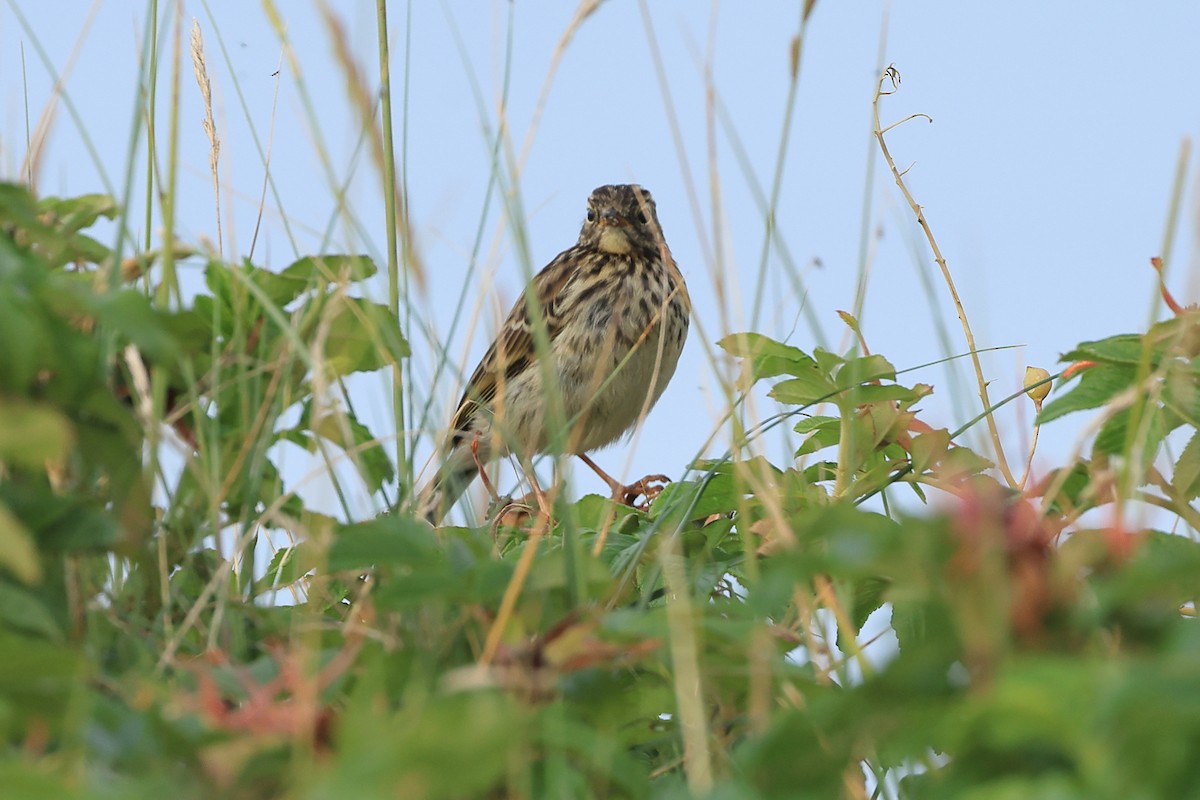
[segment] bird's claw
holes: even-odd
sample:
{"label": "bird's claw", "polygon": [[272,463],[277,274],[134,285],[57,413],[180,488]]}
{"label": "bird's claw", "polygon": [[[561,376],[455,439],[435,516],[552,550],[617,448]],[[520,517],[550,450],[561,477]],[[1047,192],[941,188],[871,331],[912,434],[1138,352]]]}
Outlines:
{"label": "bird's claw", "polygon": [[[668,476],[661,474],[648,475],[633,483],[618,487],[614,497],[615,501],[625,505],[647,511],[652,502],[663,490],[671,480]],[[639,497],[645,497],[641,503],[637,502]]]}

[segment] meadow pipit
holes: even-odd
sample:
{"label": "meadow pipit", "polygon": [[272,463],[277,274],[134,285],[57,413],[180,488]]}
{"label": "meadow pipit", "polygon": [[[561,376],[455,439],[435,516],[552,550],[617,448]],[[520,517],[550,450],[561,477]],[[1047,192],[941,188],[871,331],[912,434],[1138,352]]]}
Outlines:
{"label": "meadow pipit", "polygon": [[650,193],[636,185],[606,185],[592,191],[577,244],[558,255],[532,280],[469,380],[451,422],[439,472],[419,494],[419,512],[436,525],[484,464],[511,453],[527,468],[534,454],[555,451],[579,456],[603,478],[619,499],[626,490],[585,455],[618,439],[652,408],[674,372],[687,335],[691,305],[683,278],[665,242]]}

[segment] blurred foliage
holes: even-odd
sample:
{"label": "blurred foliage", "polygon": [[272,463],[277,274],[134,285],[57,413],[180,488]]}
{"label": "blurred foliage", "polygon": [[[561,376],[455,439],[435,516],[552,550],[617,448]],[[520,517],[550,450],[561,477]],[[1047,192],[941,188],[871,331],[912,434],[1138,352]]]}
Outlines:
{"label": "blurred foliage", "polygon": [[[7,798],[514,797],[830,797],[1112,798],[1189,796],[1200,776],[1200,634],[1192,617],[1200,576],[1195,499],[1200,492],[1200,402],[1196,316],[1188,310],[1144,333],[1082,344],[1064,358],[1076,364],[1039,415],[1043,423],[1083,409],[1101,415],[1091,452],[1022,491],[990,478],[990,462],[921,418],[919,404],[934,387],[903,384],[884,356],[804,351],[749,333],[720,342],[743,365],[741,391],[766,380],[781,412],[754,431],[728,457],[699,463],[640,510],[595,497],[560,502],[549,519],[502,512],[474,527],[433,529],[400,511],[351,524],[310,509],[278,469],[281,448],[300,447],[352,468],[333,477],[351,491],[384,498],[398,480],[387,451],[355,414],[339,379],[396,365],[409,351],[387,311],[353,289],[376,270],[369,259],[345,254],[300,259],[279,272],[208,258],[193,296],[164,291],[157,253],[120,263],[87,229],[117,211],[108,197],[36,200],[18,186],[0,185],[0,668],[0,795]],[[768,427],[783,424],[799,434],[795,458],[771,464],[748,445]],[[1170,531],[1126,529],[1130,503],[1152,503],[1175,527]],[[896,510],[898,491],[922,501],[934,490],[940,501],[920,516]],[[268,532],[289,534],[292,544],[264,556]]]}

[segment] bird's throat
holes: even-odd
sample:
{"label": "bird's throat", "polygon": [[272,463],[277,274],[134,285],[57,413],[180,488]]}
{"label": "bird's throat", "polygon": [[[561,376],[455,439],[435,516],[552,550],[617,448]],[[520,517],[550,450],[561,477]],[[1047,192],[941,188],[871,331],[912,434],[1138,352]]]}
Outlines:
{"label": "bird's throat", "polygon": [[606,253],[622,255],[627,254],[632,251],[632,244],[626,232],[618,228],[606,228],[601,231],[598,243],[598,249]]}

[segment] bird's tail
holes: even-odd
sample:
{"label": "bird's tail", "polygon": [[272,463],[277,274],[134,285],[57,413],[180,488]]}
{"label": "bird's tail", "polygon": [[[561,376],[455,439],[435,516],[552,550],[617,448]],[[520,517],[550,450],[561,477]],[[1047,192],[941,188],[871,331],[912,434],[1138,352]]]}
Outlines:
{"label": "bird's tail", "polygon": [[417,513],[433,525],[439,525],[450,508],[461,495],[478,473],[478,467],[472,460],[465,464],[457,464],[452,458],[440,468],[438,474],[418,493]]}

